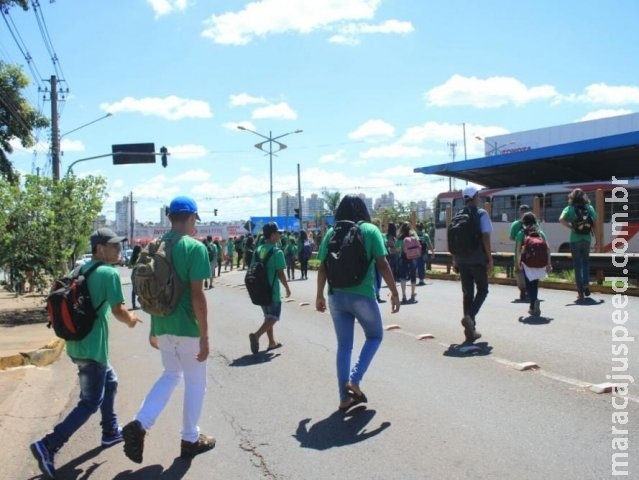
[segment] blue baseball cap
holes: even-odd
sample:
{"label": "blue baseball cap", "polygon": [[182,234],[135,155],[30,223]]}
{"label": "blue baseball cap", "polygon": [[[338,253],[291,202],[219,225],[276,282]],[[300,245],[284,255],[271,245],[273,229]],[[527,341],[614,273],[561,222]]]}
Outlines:
{"label": "blue baseball cap", "polygon": [[196,219],[200,220],[196,203],[192,198],[185,196],[178,196],[173,199],[170,204],[169,209],[169,214],[186,213],[196,213]]}

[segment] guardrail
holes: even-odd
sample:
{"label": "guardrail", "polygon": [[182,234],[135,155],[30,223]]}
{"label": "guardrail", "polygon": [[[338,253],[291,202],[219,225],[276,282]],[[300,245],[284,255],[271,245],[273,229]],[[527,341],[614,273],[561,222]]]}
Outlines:
{"label": "guardrail", "polygon": [[[598,272],[602,272],[604,276],[626,276],[630,279],[639,279],[639,254],[627,254],[628,261],[624,267],[617,267],[612,263],[613,259],[613,255],[606,253],[590,253],[590,268],[591,276],[598,276]],[[508,277],[512,277],[513,263],[514,252],[493,252],[492,255],[494,265],[505,268]],[[572,258],[570,253],[551,253],[551,263],[554,271],[568,270],[573,268]],[[436,252],[429,258],[429,263],[439,265],[450,267],[452,266],[452,256],[447,252]],[[617,263],[623,262],[623,258],[620,254],[614,258]]]}

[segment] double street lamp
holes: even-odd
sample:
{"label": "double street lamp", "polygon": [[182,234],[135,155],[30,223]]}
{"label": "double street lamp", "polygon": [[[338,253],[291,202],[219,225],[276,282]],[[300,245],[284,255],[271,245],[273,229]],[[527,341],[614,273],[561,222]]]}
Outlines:
{"label": "double street lamp", "polygon": [[487,153],[490,155],[498,155],[500,152],[500,150],[509,145],[515,144],[516,142],[515,141],[511,141],[504,144],[500,145],[496,142],[493,142],[486,139],[480,136],[475,136],[476,139],[482,141],[492,149]]}
{"label": "double street lamp", "polygon": [[[242,126],[238,124],[237,128],[244,131],[250,132],[265,139],[265,141],[255,144],[255,148],[259,149],[269,155],[270,192],[270,218],[272,221],[273,215],[273,174],[272,159],[273,155],[287,148],[288,146],[276,140],[288,135],[302,133],[304,130],[297,130],[289,132],[273,137],[270,130],[268,136]],[[273,143],[277,144],[277,150],[273,151]],[[268,143],[269,147],[267,151],[264,146],[264,145]]]}

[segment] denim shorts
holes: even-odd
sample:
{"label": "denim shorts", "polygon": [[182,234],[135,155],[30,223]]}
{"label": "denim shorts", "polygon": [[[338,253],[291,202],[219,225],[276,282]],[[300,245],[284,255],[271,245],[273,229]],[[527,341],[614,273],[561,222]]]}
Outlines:
{"label": "denim shorts", "polygon": [[270,320],[278,321],[281,313],[281,309],[282,303],[280,302],[274,302],[267,306],[263,306],[261,307],[264,314],[265,319]]}

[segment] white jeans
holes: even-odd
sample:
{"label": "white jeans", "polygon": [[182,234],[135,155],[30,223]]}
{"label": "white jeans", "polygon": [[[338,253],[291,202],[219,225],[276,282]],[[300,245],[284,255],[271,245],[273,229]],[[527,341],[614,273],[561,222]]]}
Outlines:
{"label": "white jeans", "polygon": [[146,396],[135,418],[139,421],[145,430],[149,430],[155,423],[158,417],[168,402],[175,388],[183,376],[185,384],[183,406],[183,422],[181,434],[182,440],[193,442],[197,440],[200,432],[198,424],[201,413],[207,386],[207,361],[201,362],[197,361],[196,357],[199,352],[199,338],[168,335],[160,335],[158,341],[164,371]]}

